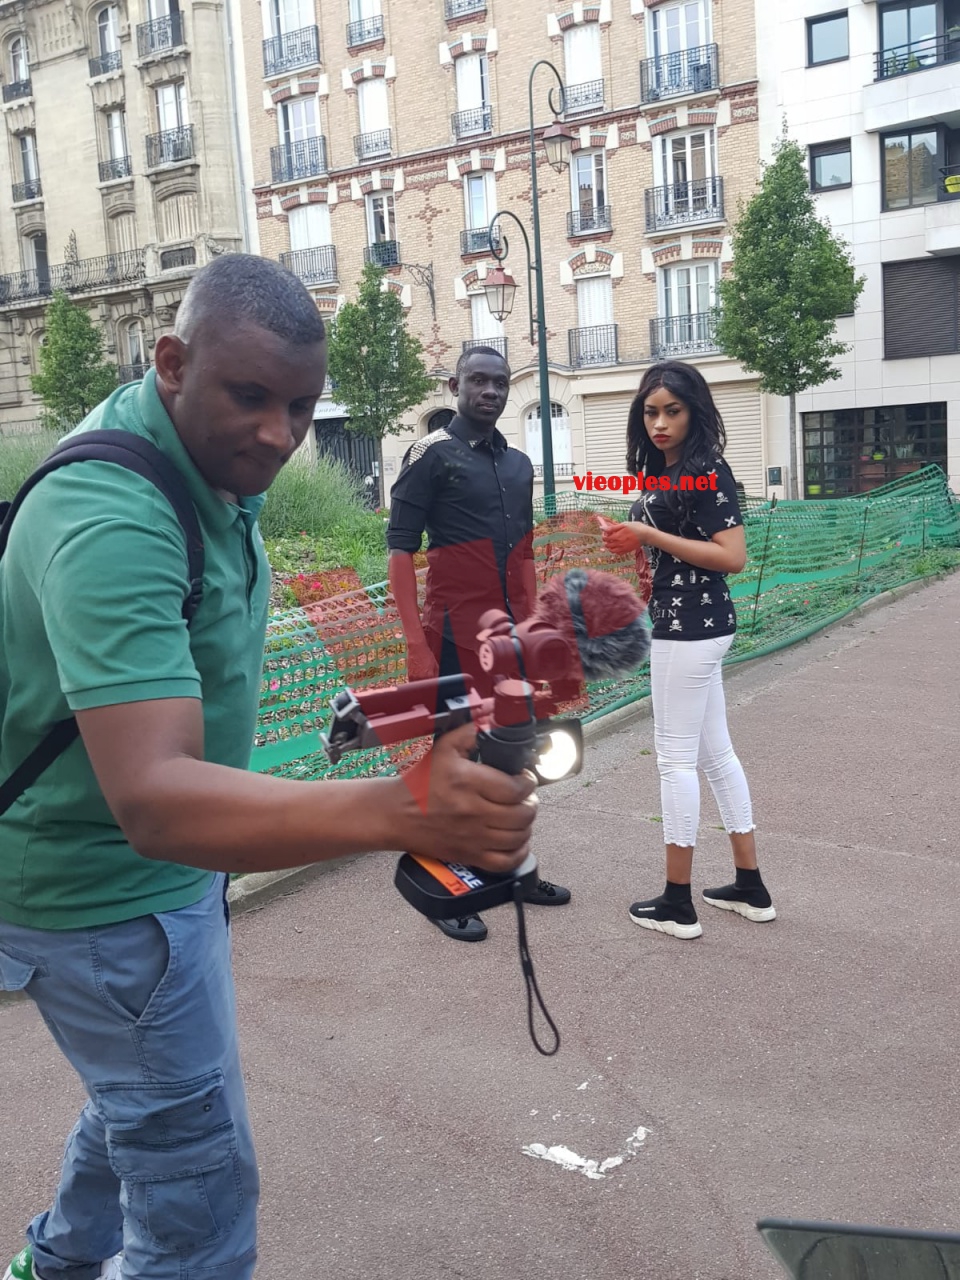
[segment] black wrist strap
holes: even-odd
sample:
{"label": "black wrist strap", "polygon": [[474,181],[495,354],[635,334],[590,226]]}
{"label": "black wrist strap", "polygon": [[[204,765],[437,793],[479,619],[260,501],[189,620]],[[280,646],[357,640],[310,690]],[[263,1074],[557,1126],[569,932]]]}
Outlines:
{"label": "black wrist strap", "polygon": [[[526,990],[528,1025],[531,1039],[538,1052],[544,1056],[553,1056],[558,1052],[560,1045],[560,1034],[546,1007],[537,983],[528,944],[523,903],[523,887],[519,879],[514,886],[514,899],[518,922],[518,940],[521,964]],[[534,1019],[534,998],[554,1038],[554,1046],[550,1049],[543,1048],[538,1039]]]}

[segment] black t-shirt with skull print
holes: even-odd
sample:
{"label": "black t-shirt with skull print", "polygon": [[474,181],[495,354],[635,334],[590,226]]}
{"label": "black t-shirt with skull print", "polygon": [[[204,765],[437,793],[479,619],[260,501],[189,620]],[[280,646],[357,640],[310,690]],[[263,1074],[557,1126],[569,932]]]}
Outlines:
{"label": "black t-shirt with skull print", "polygon": [[[655,639],[697,640],[733,634],[736,630],[736,615],[724,574],[691,565],[657,548],[648,546],[646,550],[653,575],[653,589],[649,607]],[[692,514],[686,518],[675,510],[678,496],[658,490],[644,493],[631,508],[629,520],[643,522],[667,533],[709,542],[714,534],[743,524],[734,477],[726,461],[718,457],[716,465],[716,488],[684,494],[684,504],[693,498]],[[678,483],[681,466],[678,462],[665,473],[671,485]]]}

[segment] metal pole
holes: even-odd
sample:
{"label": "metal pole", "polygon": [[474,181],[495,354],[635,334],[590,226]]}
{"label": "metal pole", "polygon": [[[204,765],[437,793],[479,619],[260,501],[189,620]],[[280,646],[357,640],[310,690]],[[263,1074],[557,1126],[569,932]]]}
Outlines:
{"label": "metal pole", "polygon": [[540,387],[540,410],[543,466],[543,483],[545,514],[549,516],[556,513],[555,483],[546,322],[537,171],[536,138],[534,114],[533,83],[536,71],[541,65],[550,67],[560,86],[560,102],[561,114],[563,109],[563,81],[555,67],[547,61],[538,61],[531,69],[528,84],[531,193],[532,201],[532,223],[536,302],[536,328],[538,344],[538,360]]}

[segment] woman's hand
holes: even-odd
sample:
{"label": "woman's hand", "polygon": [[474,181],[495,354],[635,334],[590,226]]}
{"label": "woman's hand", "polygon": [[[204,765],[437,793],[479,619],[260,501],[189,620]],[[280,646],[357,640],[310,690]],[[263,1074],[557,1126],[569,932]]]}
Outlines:
{"label": "woman's hand", "polygon": [[635,555],[640,547],[651,544],[650,534],[654,531],[648,526],[639,522],[630,522],[620,523],[611,521],[601,515],[598,519],[601,528],[604,547],[617,555]]}

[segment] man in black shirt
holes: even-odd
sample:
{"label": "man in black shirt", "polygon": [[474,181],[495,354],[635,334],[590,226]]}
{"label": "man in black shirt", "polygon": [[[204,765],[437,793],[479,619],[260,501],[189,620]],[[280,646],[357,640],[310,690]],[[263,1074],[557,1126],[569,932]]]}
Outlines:
{"label": "man in black shirt", "polygon": [[[479,666],[476,637],[481,615],[492,608],[507,609],[518,624],[532,612],[537,597],[533,550],[533,467],[527,454],[510,447],[495,425],[506,407],[511,373],[505,359],[492,347],[477,347],[464,352],[449,386],[457,398],[458,413],[448,425],[416,442],[407,452],[392,491],[387,543],[390,550],[389,579],[407,642],[407,674],[410,681],[463,673],[472,675],[482,697],[492,692],[489,677]],[[434,922],[447,936],[466,941],[483,941],[488,931],[478,915]],[[542,879],[525,900],[540,905],[562,905],[570,901],[570,891]],[[421,619],[413,557],[420,549],[424,530],[428,533],[426,598]]]}

